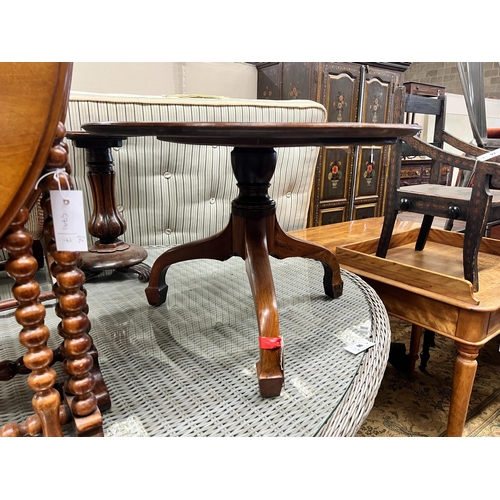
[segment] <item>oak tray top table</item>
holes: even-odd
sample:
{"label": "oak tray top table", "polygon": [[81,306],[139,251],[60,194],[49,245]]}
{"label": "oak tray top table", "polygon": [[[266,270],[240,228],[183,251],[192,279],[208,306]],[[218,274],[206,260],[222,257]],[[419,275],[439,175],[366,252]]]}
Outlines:
{"label": "oak tray top table", "polygon": [[[474,292],[471,283],[463,278],[461,246],[463,242],[463,234],[436,229],[431,230],[428,246],[422,251],[414,251],[414,244],[421,224],[409,221],[398,220],[395,227],[394,239],[386,259],[376,258],[375,253],[384,218],[373,218],[291,232],[295,236],[322,245],[335,252],[340,266],[364,278],[380,296],[390,314],[407,321],[420,328],[426,328],[454,340],[458,350],[455,366],[447,429],[447,436],[462,436],[471,393],[477,368],[477,358],[480,348],[500,333],[500,295],[497,288],[500,278],[500,241],[487,238],[483,239],[479,254],[479,272],[481,286],[478,292]],[[418,346],[412,341],[409,355],[418,355]]]}
{"label": "oak tray top table", "polygon": [[82,125],[89,134],[104,137],[124,137],[155,136],[160,140],[179,143],[213,146],[232,146],[231,161],[239,193],[232,203],[230,220],[225,229],[213,236],[169,249],[156,259],[152,267],[146,294],[150,305],[159,306],[165,302],[168,287],[164,278],[170,265],[183,261],[205,258],[224,261],[233,256],[240,256],[244,261],[255,305],[259,334],[260,361],[256,364],[260,392],[263,397],[275,397],[280,394],[284,380],[282,339],[280,335],[276,296],[269,258],[269,254],[280,259],[291,257],[304,257],[320,261],[324,269],[323,285],[326,296],[337,298],[342,294],[342,280],[338,263],[333,252],[316,244],[291,237],[281,229],[276,219],[275,201],[268,196],[268,189],[275,170],[277,157],[274,147],[331,146],[357,144],[393,144],[399,137],[414,135],[421,129],[417,125],[407,125],[351,123],[257,123],[192,122],[188,123],[170,122],[106,122]]}

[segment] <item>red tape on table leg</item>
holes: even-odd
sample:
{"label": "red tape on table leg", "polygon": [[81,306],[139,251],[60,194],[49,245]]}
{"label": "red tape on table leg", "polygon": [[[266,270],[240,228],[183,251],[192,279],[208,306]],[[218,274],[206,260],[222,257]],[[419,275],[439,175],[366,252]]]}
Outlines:
{"label": "red tape on table leg", "polygon": [[259,347],[262,349],[274,349],[281,348],[282,346],[282,338],[281,336],[275,337],[265,337],[259,336]]}

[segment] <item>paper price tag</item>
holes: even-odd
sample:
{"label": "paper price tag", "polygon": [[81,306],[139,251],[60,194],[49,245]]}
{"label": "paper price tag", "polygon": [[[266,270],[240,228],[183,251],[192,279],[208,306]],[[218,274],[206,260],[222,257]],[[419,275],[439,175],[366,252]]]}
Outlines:
{"label": "paper price tag", "polygon": [[75,190],[50,190],[50,196],[55,237],[56,247],[58,251],[88,251],[86,232],[86,225],[83,208],[83,196],[81,191]]}
{"label": "paper price tag", "polygon": [[500,148],[489,152],[477,157],[477,160],[482,161],[486,161],[489,159],[500,155]]}
{"label": "paper price tag", "polygon": [[352,344],[345,346],[345,349],[350,352],[354,354],[357,354],[375,345],[374,342],[368,341],[370,340],[360,339],[360,340],[353,344]]}

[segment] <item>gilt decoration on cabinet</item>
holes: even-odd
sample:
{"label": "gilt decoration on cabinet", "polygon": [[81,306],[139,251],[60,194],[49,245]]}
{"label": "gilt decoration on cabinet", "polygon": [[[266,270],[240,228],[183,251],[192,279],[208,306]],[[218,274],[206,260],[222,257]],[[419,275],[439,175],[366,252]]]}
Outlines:
{"label": "gilt decoration on cabinet", "polygon": [[282,82],[283,98],[292,100],[297,99],[315,99],[314,84],[315,72],[311,67],[309,63],[296,63],[292,65],[284,64],[282,68]]}
{"label": "gilt decoration on cabinet", "polygon": [[263,97],[266,99],[272,99],[273,97],[273,92],[271,88],[267,85],[266,85],[263,91]]}
{"label": "gilt decoration on cabinet", "polygon": [[263,99],[274,99],[278,100],[282,99],[280,88],[281,72],[281,64],[272,64],[264,66],[266,68],[258,72],[258,98]]}
{"label": "gilt decoration on cabinet", "polygon": [[301,98],[301,95],[303,93],[299,90],[300,86],[300,82],[297,81],[294,85],[294,83],[290,83],[289,86],[290,89],[288,93],[288,98],[292,100]]}
{"label": "gilt decoration on cabinet", "polygon": [[347,101],[344,94],[340,91],[336,93],[338,94],[336,101],[335,100],[332,106],[333,110],[332,116],[333,115],[334,115],[337,121],[340,122],[345,121],[343,118],[343,110],[348,106]]}

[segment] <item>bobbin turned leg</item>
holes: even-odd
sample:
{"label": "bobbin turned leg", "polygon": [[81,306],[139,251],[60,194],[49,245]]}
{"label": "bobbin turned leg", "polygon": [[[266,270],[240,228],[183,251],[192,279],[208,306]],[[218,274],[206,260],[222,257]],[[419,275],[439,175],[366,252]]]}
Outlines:
{"label": "bobbin turned leg", "polygon": [[95,382],[92,371],[94,363],[90,350],[92,346],[92,340],[88,333],[90,329],[90,322],[86,313],[86,297],[82,289],[85,278],[84,274],[77,266],[79,255],[74,252],[57,252],[53,244],[48,248],[54,259],[52,270],[55,274],[57,282],[53,285],[53,291],[58,300],[56,307],[56,314],[62,320],[58,326],[58,334],[65,339],[60,349],[64,359],[63,364],[65,372],[68,377],[64,385],[64,396],[73,416],[77,436],[103,436],[101,413],[97,405],[97,399],[94,394]]}
{"label": "bobbin turned leg", "polygon": [[20,342],[28,351],[24,358],[24,363],[27,369],[31,372],[28,378],[28,384],[35,393],[32,402],[36,417],[30,419],[24,427],[16,424],[11,424],[0,429],[0,435],[8,435],[17,436],[40,431],[46,436],[57,437],[62,436],[62,430],[59,416],[60,398],[59,392],[54,387],[56,380],[56,373],[50,367],[53,356],[52,350],[46,346],[50,333],[44,323],[45,313],[45,308],[38,300],[40,289],[34,277],[38,269],[38,264],[31,251],[32,237],[23,227],[28,219],[28,212],[24,207],[16,217],[2,241],[2,246],[9,252],[10,256],[6,264],[6,270],[14,279],[13,294],[19,305],[16,311],[16,319],[23,328],[20,333]]}
{"label": "bobbin turned leg", "polygon": [[53,286],[54,294],[58,300],[56,307],[56,313],[61,320],[58,326],[58,332],[64,340],[61,349],[64,369],[68,377],[64,385],[64,397],[72,414],[77,436],[103,436],[101,413],[97,405],[97,399],[94,394],[95,382],[92,372],[93,366],[93,358],[90,352],[92,340],[89,334],[90,326],[86,296],[83,287],[86,275],[77,267],[81,260],[80,252],[68,251],[57,251],[55,240],[49,191],[56,190],[60,185],[72,188],[70,177],[62,169],[69,170],[67,162],[67,146],[61,142],[65,135],[64,126],[60,122],[56,135],[55,141],[47,162],[46,171],[56,173],[44,178],[42,185],[44,196],[41,203],[46,215],[45,225],[46,247],[52,259],[51,272],[56,281]]}

